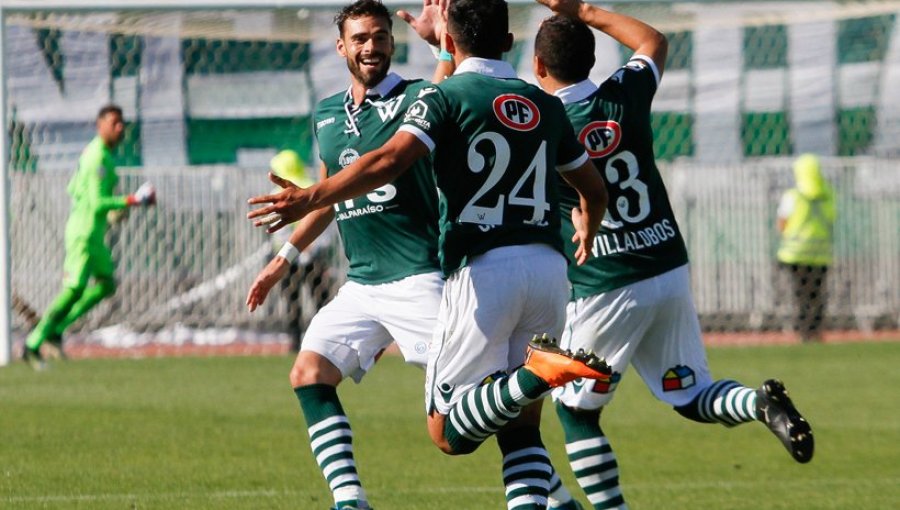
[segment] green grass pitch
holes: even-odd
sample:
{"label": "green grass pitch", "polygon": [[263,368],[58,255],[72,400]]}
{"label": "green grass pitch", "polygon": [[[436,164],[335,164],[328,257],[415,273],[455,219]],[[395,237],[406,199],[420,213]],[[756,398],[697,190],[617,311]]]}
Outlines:
{"label": "green grass pitch", "polygon": [[[327,509],[332,502],[309,451],[299,407],[287,381],[290,357],[118,360],[82,360],[58,364],[46,373],[35,373],[21,364],[0,369],[0,509]],[[618,453],[623,489],[633,509],[857,509],[898,508],[900,493],[900,343],[863,343],[855,344],[710,349],[709,356],[714,377],[732,377],[755,387],[768,376],[780,376],[815,429],[817,453],[810,465],[795,464],[762,424],[749,424],[734,429],[688,422],[650,396],[633,371],[626,374],[616,401],[605,411],[604,427]],[[427,439],[422,402],[422,373],[388,357],[359,385],[344,383],[340,393],[353,424],[358,464],[373,506],[379,510],[504,509],[498,453],[493,440],[472,456],[452,458],[440,454]],[[565,459],[561,431],[553,412],[545,412],[544,439],[564,480],[571,489],[578,491]]]}

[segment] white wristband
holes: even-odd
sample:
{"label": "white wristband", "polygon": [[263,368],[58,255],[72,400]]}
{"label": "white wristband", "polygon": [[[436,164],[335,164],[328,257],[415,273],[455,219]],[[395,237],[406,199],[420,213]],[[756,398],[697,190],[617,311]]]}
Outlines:
{"label": "white wristband", "polygon": [[439,59],[439,58],[441,51],[441,47],[439,46],[429,45],[429,47],[434,56],[435,59]]}
{"label": "white wristband", "polygon": [[297,258],[300,254],[299,250],[289,241],[282,246],[277,255],[287,260],[288,263],[293,263]]}

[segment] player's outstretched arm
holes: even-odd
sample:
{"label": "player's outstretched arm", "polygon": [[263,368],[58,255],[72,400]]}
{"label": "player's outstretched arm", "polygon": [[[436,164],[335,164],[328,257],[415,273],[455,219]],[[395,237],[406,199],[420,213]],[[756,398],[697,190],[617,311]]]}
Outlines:
{"label": "player's outstretched arm", "polygon": [[580,0],[536,0],[541,4],[545,5],[555,12],[578,19],[592,27],[610,36],[636,53],[650,57],[656,65],[661,78],[663,72],[668,50],[668,42],[664,35],[649,25],[629,16],[608,11],[599,7],[585,3]]}
{"label": "player's outstretched arm", "polygon": [[86,166],[85,171],[79,170],[77,178],[81,179],[79,184],[83,194],[81,195],[87,206],[95,212],[94,216],[105,214],[110,211],[124,209],[131,206],[140,204],[134,194],[126,195],[114,195],[108,179],[105,179],[107,171],[99,159],[92,158],[86,161],[80,161],[80,165]]}
{"label": "player's outstretched arm", "polygon": [[603,179],[591,161],[588,161],[580,167],[574,170],[561,173],[562,177],[578,192],[580,200],[580,206],[572,210],[572,218],[576,232],[572,239],[578,246],[575,255],[578,265],[584,264],[591,255],[594,238],[599,229],[607,208],[608,194]]}
{"label": "player's outstretched arm", "polygon": [[[259,273],[249,289],[246,302],[249,311],[252,312],[262,305],[273,287],[288,274],[290,266],[299,255],[306,248],[321,235],[333,220],[334,216],[333,209],[329,207],[325,207],[312,212],[297,223],[289,239],[278,253]],[[323,163],[320,168],[320,180],[327,178],[327,170]]]}
{"label": "player's outstretched arm", "polygon": [[[330,206],[338,202],[354,198],[391,182],[408,169],[415,161],[428,154],[429,150],[427,146],[412,134],[402,131],[397,133],[383,146],[362,156],[336,174],[308,188],[301,188],[291,185],[279,193],[254,197],[248,200],[248,204],[262,206],[250,212],[247,216],[255,226],[266,226],[269,233],[279,230],[286,225],[299,220],[317,209]],[[270,179],[281,185],[274,176],[270,174]]]}

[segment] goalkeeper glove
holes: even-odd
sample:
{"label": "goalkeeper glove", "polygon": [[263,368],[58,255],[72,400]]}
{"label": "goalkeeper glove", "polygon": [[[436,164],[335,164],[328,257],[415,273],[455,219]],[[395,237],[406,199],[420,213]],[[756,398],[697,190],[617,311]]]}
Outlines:
{"label": "goalkeeper glove", "polygon": [[135,192],[127,197],[127,201],[128,205],[143,205],[145,206],[154,205],[156,201],[156,191],[154,186],[148,182],[144,182]]}

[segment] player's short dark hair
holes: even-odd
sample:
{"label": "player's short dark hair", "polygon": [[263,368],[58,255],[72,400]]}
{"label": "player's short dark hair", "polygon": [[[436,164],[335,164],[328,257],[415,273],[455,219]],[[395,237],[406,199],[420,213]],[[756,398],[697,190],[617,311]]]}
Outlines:
{"label": "player's short dark hair", "polygon": [[364,17],[369,17],[382,18],[386,20],[390,29],[392,30],[393,22],[389,11],[380,0],[358,0],[341,9],[338,14],[334,16],[334,23],[338,26],[340,36],[344,36],[344,24],[349,19],[354,19]]}
{"label": "player's short dark hair", "polygon": [[563,15],[555,15],[542,21],[535,38],[535,53],[544,63],[550,75],[556,79],[569,84],[579,82],[587,79],[595,63],[595,38],[592,29],[582,22]]}
{"label": "player's short dark hair", "polygon": [[448,29],[453,36],[454,42],[464,53],[477,57],[492,58],[500,58],[507,49],[506,45],[509,32],[509,23],[508,4],[503,0],[455,0],[449,4],[448,15]]}
{"label": "player's short dark hair", "polygon": [[113,113],[117,114],[121,118],[123,118],[123,111],[121,107],[115,104],[107,104],[100,109],[97,115],[97,120],[104,118],[107,114]]}

